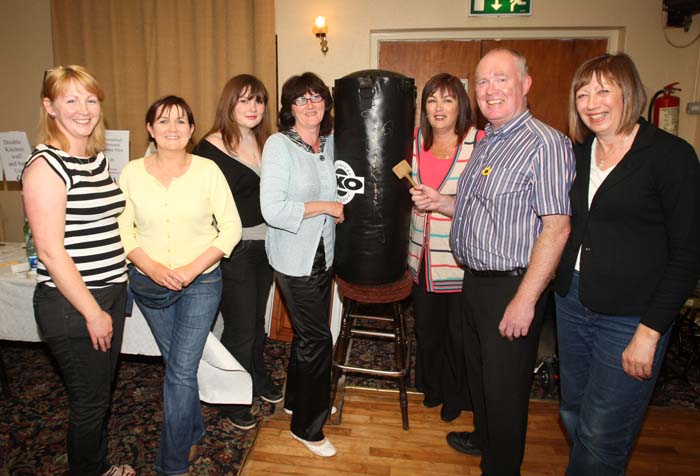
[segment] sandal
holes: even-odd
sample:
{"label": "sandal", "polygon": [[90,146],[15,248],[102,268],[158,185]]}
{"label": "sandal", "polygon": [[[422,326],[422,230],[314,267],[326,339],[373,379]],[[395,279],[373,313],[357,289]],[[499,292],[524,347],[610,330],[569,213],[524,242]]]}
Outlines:
{"label": "sandal", "polygon": [[135,471],[130,465],[127,464],[123,465],[112,465],[106,472],[101,475],[103,476],[137,476]]}

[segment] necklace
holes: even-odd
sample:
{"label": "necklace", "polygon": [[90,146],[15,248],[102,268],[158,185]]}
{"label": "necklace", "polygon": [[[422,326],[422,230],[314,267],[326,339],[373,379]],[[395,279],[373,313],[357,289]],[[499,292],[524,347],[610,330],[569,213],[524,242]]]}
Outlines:
{"label": "necklace", "polygon": [[613,144],[609,144],[607,152],[603,147],[600,141],[598,141],[597,136],[594,140],[595,144],[595,163],[600,170],[616,165],[624,156],[630,148],[630,143],[635,134],[634,132],[623,137],[617,142]]}
{"label": "necklace", "polygon": [[235,151],[237,156],[240,160],[257,169],[260,169],[261,165],[261,158],[257,142],[253,137],[251,137],[246,140],[241,141],[238,145],[238,150]]}
{"label": "necklace", "polygon": [[88,167],[90,163],[91,159],[90,157],[84,158],[84,159],[80,157],[76,156],[74,157],[78,160],[84,170],[85,169],[92,177],[93,173],[93,169],[92,167]]}
{"label": "necklace", "polygon": [[456,145],[457,139],[456,138],[453,140],[440,142],[433,142],[433,146],[430,148],[430,152],[435,158],[445,160],[453,158],[458,146]]}
{"label": "necklace", "polygon": [[439,159],[445,160],[450,159],[454,156],[455,148],[439,148],[433,147],[430,152],[435,157]]}

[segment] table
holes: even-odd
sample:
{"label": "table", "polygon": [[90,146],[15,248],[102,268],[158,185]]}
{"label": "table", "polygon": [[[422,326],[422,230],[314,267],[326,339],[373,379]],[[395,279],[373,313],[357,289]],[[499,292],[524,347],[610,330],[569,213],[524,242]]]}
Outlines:
{"label": "table", "polygon": [[[40,343],[42,339],[34,318],[32,299],[35,283],[35,276],[28,276],[26,272],[12,272],[12,264],[21,264],[26,262],[23,243],[0,243],[0,339]],[[252,381],[250,376],[218,340],[223,328],[222,319],[218,316],[214,328],[214,333],[210,332],[199,367],[198,380],[201,400],[209,403],[228,404],[249,404],[252,400]],[[127,354],[158,356],[160,353],[150,330],[138,307],[134,305],[132,315],[126,318],[123,342],[121,352]]]}

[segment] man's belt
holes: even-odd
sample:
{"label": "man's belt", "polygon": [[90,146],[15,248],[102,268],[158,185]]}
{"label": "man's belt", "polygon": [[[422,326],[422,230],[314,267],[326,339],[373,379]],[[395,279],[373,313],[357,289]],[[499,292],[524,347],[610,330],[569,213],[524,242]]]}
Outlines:
{"label": "man's belt", "polygon": [[475,270],[470,268],[466,268],[466,271],[470,274],[477,277],[515,277],[520,276],[525,274],[528,268],[517,268],[510,270]]}

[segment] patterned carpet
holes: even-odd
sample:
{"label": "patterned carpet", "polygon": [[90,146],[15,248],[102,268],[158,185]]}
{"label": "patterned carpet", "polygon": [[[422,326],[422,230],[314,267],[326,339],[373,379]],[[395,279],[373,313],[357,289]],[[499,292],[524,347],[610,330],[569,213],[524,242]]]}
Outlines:
{"label": "patterned carpet", "polygon": [[[0,341],[0,353],[10,380],[13,398],[0,398],[0,476],[41,476],[66,475],[65,435],[67,430],[67,397],[59,376],[44,345]],[[133,464],[140,476],[152,476],[162,416],[161,393],[163,370],[160,359],[126,356],[122,360],[114,394],[109,430],[109,461]],[[221,419],[216,407],[204,405],[203,409],[208,435],[191,469],[191,476],[237,475],[255,439],[256,430],[243,431],[233,428],[227,420]],[[700,379],[697,370],[686,376],[679,373],[679,365],[685,358],[684,340],[677,340],[670,350],[667,364],[652,401],[654,405],[700,408]],[[389,369],[393,363],[392,345],[376,341],[358,340],[351,355],[351,362]],[[548,359],[543,371],[536,375],[531,394],[533,398],[557,398],[556,362],[545,354]],[[288,344],[269,340],[266,347],[266,363],[276,382],[281,385],[284,379],[289,348]],[[350,376],[347,384],[376,388],[396,388],[395,380]],[[274,411],[274,405],[256,400],[253,411],[261,420]],[[409,318],[409,336],[413,335]],[[411,388],[415,377],[411,373]]]}
{"label": "patterned carpet", "polygon": [[[2,398],[0,404],[0,476],[41,476],[68,475],[64,440],[67,430],[68,405],[67,394],[44,344],[28,344],[0,341],[0,350],[11,385],[12,398]],[[161,359],[127,356],[123,355],[110,411],[108,461],[133,464],[139,476],[151,476],[155,474],[154,465],[162,417],[161,393],[163,373]],[[255,439],[256,430],[240,431],[219,416],[219,410],[203,403],[203,411],[208,434],[189,473],[194,476],[236,476]],[[288,346],[284,344],[272,344],[267,349],[266,358],[276,381],[281,385],[285,374]],[[259,400],[254,403],[253,412],[260,418],[270,415],[275,409],[271,404]]]}
{"label": "patterned carpet", "polygon": [[[694,408],[700,409],[700,321],[689,327],[688,319],[679,320],[674,329],[665,361],[650,405],[660,406]],[[556,350],[556,331],[554,325],[554,316],[550,315],[544,322],[538,352],[538,363],[530,393],[532,399],[559,399],[558,372],[558,365],[555,354]],[[354,365],[373,368],[393,369],[393,344],[378,340],[356,340],[348,360]],[[396,379],[349,374],[347,378],[347,385],[383,389],[398,389]],[[412,308],[408,307],[407,312],[407,331],[411,347],[411,369],[409,383],[409,390],[415,390],[415,335],[413,324]]]}

